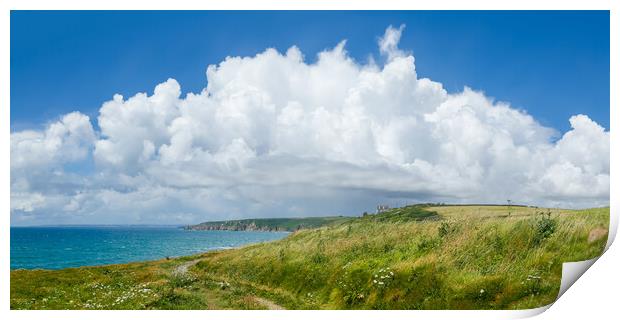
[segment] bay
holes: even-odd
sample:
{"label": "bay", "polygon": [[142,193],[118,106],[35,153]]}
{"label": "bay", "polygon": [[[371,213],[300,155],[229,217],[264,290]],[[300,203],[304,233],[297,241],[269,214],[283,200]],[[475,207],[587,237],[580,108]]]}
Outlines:
{"label": "bay", "polygon": [[286,236],[288,232],[220,231],[187,231],[178,226],[58,226],[46,227],[10,227],[10,269],[53,269],[123,263],[189,255],[212,250],[232,248],[249,244],[280,239]]}

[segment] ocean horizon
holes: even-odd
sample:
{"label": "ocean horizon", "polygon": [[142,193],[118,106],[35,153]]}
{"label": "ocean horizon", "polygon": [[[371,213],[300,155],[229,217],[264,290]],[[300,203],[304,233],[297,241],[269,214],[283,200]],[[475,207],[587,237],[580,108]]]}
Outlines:
{"label": "ocean horizon", "polygon": [[184,230],[182,225],[45,225],[41,226],[11,226],[10,241],[10,269],[58,269],[134,262],[190,255],[213,250],[232,248],[254,243],[276,240],[285,237],[289,232],[231,231],[194,231]]}

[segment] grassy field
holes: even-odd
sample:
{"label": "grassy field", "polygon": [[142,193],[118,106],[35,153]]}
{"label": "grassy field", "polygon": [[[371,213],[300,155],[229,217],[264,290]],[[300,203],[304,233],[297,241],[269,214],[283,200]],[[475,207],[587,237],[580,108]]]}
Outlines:
{"label": "grassy field", "polygon": [[376,215],[370,215],[313,229],[300,230],[281,240],[176,259],[96,267],[86,267],[54,271],[36,270],[11,270],[11,309],[347,309],[515,309],[539,307],[551,303],[556,298],[560,284],[562,263],[593,258],[601,253],[606,243],[609,220],[609,208],[581,210],[551,210],[522,207],[482,206],[411,206]]}

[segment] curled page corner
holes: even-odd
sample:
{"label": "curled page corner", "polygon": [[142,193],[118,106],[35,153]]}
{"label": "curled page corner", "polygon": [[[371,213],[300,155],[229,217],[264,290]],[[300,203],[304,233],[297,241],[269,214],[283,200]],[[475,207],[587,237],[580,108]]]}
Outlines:
{"label": "curled page corner", "polygon": [[608,236],[606,245],[601,255],[589,260],[570,262],[566,262],[562,264],[562,274],[560,288],[556,300],[551,304],[541,307],[533,309],[523,310],[524,312],[517,314],[521,318],[533,317],[544,312],[552,306],[555,301],[559,300],[564,293],[600,258],[609,248],[614,241],[617,233],[618,223],[618,215],[610,211],[610,222],[608,232]]}
{"label": "curled page corner", "polygon": [[[560,287],[558,295],[553,303],[538,308],[522,310],[514,314],[514,319],[519,318],[529,318],[541,314],[547,310],[584,274],[600,257],[601,256],[588,260],[573,262],[567,262],[562,264],[562,274]],[[607,248],[613,240],[608,240]]]}
{"label": "curled page corner", "polygon": [[597,261],[600,256],[589,260],[573,262],[569,262],[563,263],[562,268],[562,275],[560,289],[556,300],[560,298],[585,272]]}
{"label": "curled page corner", "polygon": [[606,245],[602,253],[598,256],[592,259],[581,261],[563,263],[562,268],[562,275],[560,289],[556,301],[599,259],[606,252],[613,242],[617,232],[618,220],[618,216],[610,212],[610,223],[608,231],[608,236]]}
{"label": "curled page corner", "polygon": [[531,309],[519,310],[520,311],[514,313],[509,317],[507,318],[512,319],[519,319],[530,318],[538,315],[543,313],[544,312],[552,306],[552,304],[549,304],[544,306],[536,308]]}
{"label": "curled page corner", "polygon": [[610,221],[609,225],[608,236],[606,246],[603,253],[601,255],[606,251],[607,251],[615,239],[617,232],[618,225],[618,221],[619,217],[617,211],[616,213],[613,209],[619,207],[617,206],[612,206],[610,209]]}

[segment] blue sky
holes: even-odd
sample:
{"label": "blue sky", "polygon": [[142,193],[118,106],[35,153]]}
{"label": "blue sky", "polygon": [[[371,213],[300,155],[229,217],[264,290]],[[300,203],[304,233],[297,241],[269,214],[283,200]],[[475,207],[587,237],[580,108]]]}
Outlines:
{"label": "blue sky", "polygon": [[139,92],[151,92],[154,85],[172,77],[180,82],[183,92],[198,92],[206,86],[206,65],[218,63],[225,57],[253,55],[271,46],[283,52],[292,45],[298,45],[308,61],[316,60],[316,53],[347,39],[347,49],[352,57],[363,62],[370,54],[379,57],[375,42],[387,25],[407,25],[399,46],[413,51],[419,75],[441,82],[450,93],[468,86],[528,112],[544,125],[553,127],[563,132],[569,129],[568,116],[579,113],[586,113],[605,128],[609,129],[609,12],[284,12],[15,12],[11,13],[11,130],[40,127],[64,113],[77,110],[95,118],[102,103],[117,93],[129,96]]}
{"label": "blue sky", "polygon": [[384,203],[393,206],[419,202],[474,203],[513,203],[564,208],[583,208],[609,205],[609,12],[387,12],[53,12],[11,12],[11,224],[16,225],[51,224],[169,224],[240,218],[360,214]]}

